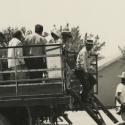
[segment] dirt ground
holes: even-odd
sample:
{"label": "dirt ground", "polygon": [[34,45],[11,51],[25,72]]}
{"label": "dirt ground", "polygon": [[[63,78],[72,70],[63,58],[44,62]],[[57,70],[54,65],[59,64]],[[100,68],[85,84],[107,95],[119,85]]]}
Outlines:
{"label": "dirt ground", "polygon": [[[75,112],[76,111],[72,112],[71,111],[66,113],[68,113],[69,120],[70,119],[73,123],[73,125],[97,125],[94,120],[90,117],[89,116],[85,111],[81,111]],[[106,123],[106,125],[125,125],[125,122],[122,121],[121,116],[117,115],[115,109],[110,109],[109,111],[116,117],[119,122],[120,123],[115,124],[107,117],[108,116],[104,114],[103,111],[100,110],[100,114],[101,113],[103,118]],[[66,124],[68,123],[64,121],[63,123],[61,122],[58,123],[62,125]]]}
{"label": "dirt ground", "polygon": [[[68,117],[72,122],[73,124],[71,125],[97,125],[93,119],[84,111],[76,111],[78,112],[73,111],[75,112],[69,111],[65,113],[69,114],[68,115]],[[106,124],[107,125],[125,125],[125,123],[123,120],[122,122],[121,116],[116,114],[116,110],[114,109],[113,109],[108,110],[112,113],[119,122],[120,123],[115,124],[108,118],[106,114],[102,113],[104,112],[100,110],[100,112]],[[58,122],[59,120],[58,124],[61,125],[70,125],[61,117],[59,118],[63,119],[63,121],[62,123],[59,119]],[[45,124],[40,124],[43,125],[50,125],[50,123],[43,123]]]}

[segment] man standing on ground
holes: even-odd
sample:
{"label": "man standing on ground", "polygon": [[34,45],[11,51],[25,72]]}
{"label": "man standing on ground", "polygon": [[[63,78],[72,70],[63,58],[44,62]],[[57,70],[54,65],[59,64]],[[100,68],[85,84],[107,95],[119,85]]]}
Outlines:
{"label": "man standing on ground", "polygon": [[121,104],[121,112],[120,109],[118,113],[122,112],[121,113],[122,120],[124,120],[125,122],[125,72],[123,72],[122,75],[117,76],[121,78],[121,83],[119,83],[116,90],[116,94],[115,97],[117,101]]}
{"label": "man standing on ground", "polygon": [[[29,56],[40,56],[45,55],[45,47],[43,46],[33,47],[29,47],[27,46],[38,45],[45,45],[45,39],[43,36],[42,38],[43,26],[38,24],[35,27],[35,34],[31,34],[26,36],[24,44],[26,47],[27,45],[26,50],[26,55]],[[45,61],[46,60],[42,57],[38,58],[29,58],[27,62],[27,65],[28,69],[42,69],[46,67]],[[29,73],[30,77],[30,79],[41,78],[42,78],[43,74],[43,71],[38,71],[36,72],[31,72]]]}
{"label": "man standing on ground", "polygon": [[91,51],[93,47],[93,40],[87,40],[86,42],[86,46],[80,51],[77,57],[76,63],[76,67],[75,72],[76,76],[79,80],[82,85],[83,89],[81,96],[81,100],[85,103],[87,103],[88,94],[89,92],[97,82],[95,78],[94,78],[92,74],[89,73],[90,65],[92,59],[91,52]]}

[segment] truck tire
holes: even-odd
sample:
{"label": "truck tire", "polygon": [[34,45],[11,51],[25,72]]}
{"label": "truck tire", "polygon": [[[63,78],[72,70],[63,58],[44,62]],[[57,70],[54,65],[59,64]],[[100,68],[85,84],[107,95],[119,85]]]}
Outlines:
{"label": "truck tire", "polygon": [[4,115],[0,114],[0,125],[11,125],[10,122]]}

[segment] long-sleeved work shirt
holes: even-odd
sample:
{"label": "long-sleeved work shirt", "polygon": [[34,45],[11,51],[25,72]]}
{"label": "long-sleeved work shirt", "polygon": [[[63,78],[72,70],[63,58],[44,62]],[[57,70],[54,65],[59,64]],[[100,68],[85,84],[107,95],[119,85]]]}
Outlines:
{"label": "long-sleeved work shirt", "polygon": [[92,56],[90,56],[91,51],[87,51],[86,47],[84,47],[79,53],[77,57],[76,64],[76,69],[80,69],[85,71],[86,73],[90,67],[90,64],[92,60]]}

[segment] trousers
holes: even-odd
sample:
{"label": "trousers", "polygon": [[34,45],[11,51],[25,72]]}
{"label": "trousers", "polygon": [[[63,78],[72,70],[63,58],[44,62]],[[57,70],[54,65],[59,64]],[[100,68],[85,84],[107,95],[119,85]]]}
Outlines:
{"label": "trousers", "polygon": [[[26,72],[17,72],[17,80],[26,79],[28,78]],[[23,70],[27,69],[25,65],[26,64],[21,64],[23,65],[17,65],[16,68],[18,70]],[[15,78],[15,73],[11,73],[10,76],[10,80],[14,80]],[[19,82],[20,84],[24,84],[28,82]],[[15,67],[11,67],[11,70],[15,70]]]}
{"label": "trousers", "polygon": [[83,88],[82,94],[81,95],[81,99],[83,102],[87,102],[88,94],[91,89],[92,89],[95,84],[97,84],[97,82],[93,75],[89,73],[88,72],[88,77],[86,77],[86,75],[84,71],[82,70],[75,70],[75,74],[76,76],[79,80]]}
{"label": "trousers", "polygon": [[[45,69],[47,67],[46,64],[46,62],[42,59],[44,58],[28,58],[30,59],[26,60],[26,64],[28,69]],[[43,77],[43,71],[37,71],[33,72],[29,72],[30,79],[41,78]]]}

